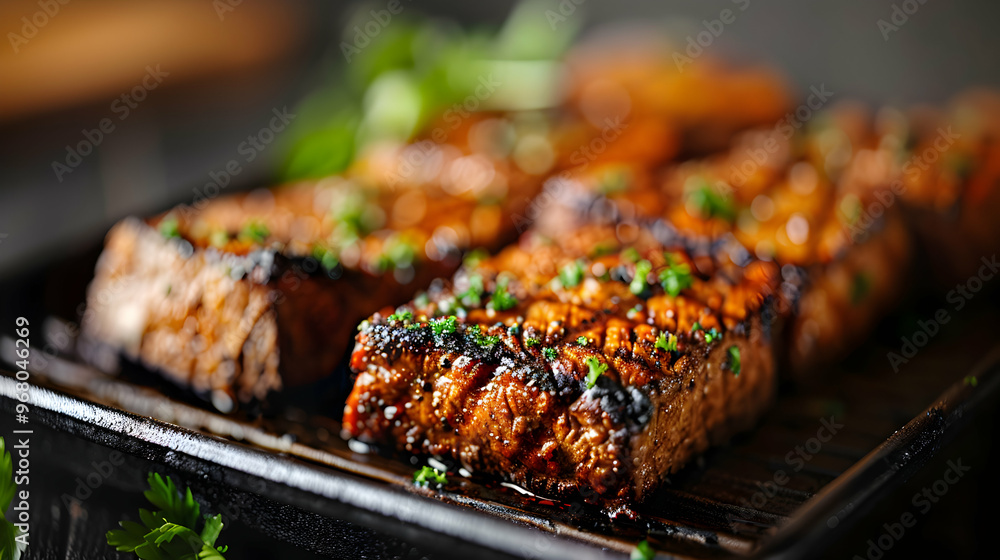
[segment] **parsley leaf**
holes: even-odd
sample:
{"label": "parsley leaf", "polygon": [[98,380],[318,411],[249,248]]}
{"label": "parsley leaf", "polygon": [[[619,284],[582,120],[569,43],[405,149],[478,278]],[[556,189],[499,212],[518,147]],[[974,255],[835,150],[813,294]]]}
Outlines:
{"label": "parsley leaf", "polygon": [[705,333],[704,337],[706,343],[710,343],[714,340],[721,339],[723,335],[714,327]]}
{"label": "parsley leaf", "polygon": [[398,311],[387,318],[389,322],[401,321],[403,322],[410,321],[414,318],[410,311],[404,311],[400,312]]}
{"label": "parsley leaf", "polygon": [[173,217],[169,217],[162,220],[159,225],[159,230],[162,236],[167,239],[176,238],[180,238],[181,236],[179,230],[179,223],[177,219]]}
{"label": "parsley leaf", "polygon": [[149,473],[148,479],[149,489],[143,495],[159,510],[153,511],[139,509],[141,524],[130,521],[120,521],[121,528],[106,532],[106,539],[109,545],[122,552],[134,552],[139,558],[148,559],[177,560],[192,558],[222,560],[227,547],[215,547],[215,543],[223,527],[221,515],[205,516],[201,531],[197,531],[197,525],[202,519],[200,504],[195,501],[189,487],[182,493],[170,477],[163,477],[156,473]]}
{"label": "parsley leaf", "polygon": [[598,192],[605,195],[622,192],[628,189],[632,181],[631,173],[627,167],[615,167],[604,172],[598,183],[597,188]]}
{"label": "parsley leaf", "polygon": [[536,345],[540,344],[540,340],[535,338],[530,338],[530,337],[524,339],[524,343],[525,347],[532,347]]}
{"label": "parsley leaf", "polygon": [[571,288],[577,286],[582,282],[584,275],[584,270],[582,262],[578,260],[564,266],[560,271],[559,276],[560,282],[564,288]]}
{"label": "parsley leaf", "polygon": [[13,477],[13,464],[11,456],[5,445],[4,437],[0,437],[0,557],[4,560],[11,558],[15,560],[19,559],[26,546],[17,540],[21,532],[12,522],[7,520],[4,515],[15,495],[17,490]]}
{"label": "parsley leaf", "polygon": [[442,485],[448,482],[445,474],[429,466],[423,466],[422,468],[414,473],[413,480],[414,484],[421,487],[425,487],[433,483],[434,484]]}
{"label": "parsley leaf", "polygon": [[431,320],[429,323],[435,336],[440,337],[445,334],[455,333],[457,328],[457,317],[453,315],[447,317]]}
{"label": "parsley leaf", "polygon": [[557,351],[552,348],[547,347],[543,348],[542,352],[544,356],[547,361],[554,361],[557,357]]}
{"label": "parsley leaf", "polygon": [[730,368],[733,372],[735,376],[739,376],[741,369],[741,363],[740,350],[738,346],[733,345],[729,347],[728,352],[730,360]]}
{"label": "parsley leaf", "polygon": [[628,247],[621,252],[620,257],[622,261],[629,263],[635,263],[641,259],[639,252],[633,247]]}
{"label": "parsley leaf", "polygon": [[685,202],[688,209],[693,210],[697,217],[705,219],[720,218],[728,222],[733,222],[737,214],[732,199],[719,192],[706,181],[702,179],[699,186],[687,193]]}
{"label": "parsley leaf", "polygon": [[653,560],[655,557],[655,552],[646,540],[644,540],[639,542],[630,554],[630,560]]}
{"label": "parsley leaf", "polygon": [[463,293],[459,295],[459,297],[464,305],[471,307],[477,307],[482,304],[481,297],[485,291],[482,277],[477,274],[469,276],[469,288]]}
{"label": "parsley leaf", "polygon": [[494,309],[498,311],[503,311],[508,310],[514,307],[518,304],[518,299],[509,293],[507,285],[508,283],[506,278],[505,278],[498,281],[494,293],[492,294],[491,301]]}
{"label": "parsley leaf", "polygon": [[642,294],[646,288],[646,279],[648,275],[652,270],[652,265],[649,261],[644,259],[637,263],[635,273],[629,287],[631,293],[638,295]]}
{"label": "parsley leaf", "polygon": [[602,363],[594,357],[586,358],[586,363],[590,370],[586,377],[586,383],[587,389],[592,389],[596,384],[597,380],[608,368],[607,364]]}
{"label": "parsley leaf", "polygon": [[270,234],[269,229],[263,223],[253,220],[244,225],[238,236],[241,241],[256,243],[263,243]]}
{"label": "parsley leaf", "polygon": [[675,334],[671,334],[667,335],[667,333],[661,333],[657,339],[655,344],[655,348],[662,349],[666,351],[677,351],[678,347],[677,346],[678,340]]}
{"label": "parsley leaf", "polygon": [[467,333],[475,344],[481,347],[491,347],[497,344],[500,340],[500,336],[490,336],[483,334],[481,326],[477,324],[467,329]]}
{"label": "parsley leaf", "polygon": [[690,288],[693,284],[691,272],[689,265],[683,262],[679,262],[668,256],[668,266],[660,272],[659,278],[665,292],[673,297],[677,297],[683,289]]}
{"label": "parsley leaf", "polygon": [[469,270],[476,268],[481,262],[489,258],[489,252],[484,248],[477,248],[468,253],[463,260],[463,266]]}
{"label": "parsley leaf", "polygon": [[583,346],[587,346],[589,342],[589,339],[585,336],[580,336],[576,341],[579,345]]}

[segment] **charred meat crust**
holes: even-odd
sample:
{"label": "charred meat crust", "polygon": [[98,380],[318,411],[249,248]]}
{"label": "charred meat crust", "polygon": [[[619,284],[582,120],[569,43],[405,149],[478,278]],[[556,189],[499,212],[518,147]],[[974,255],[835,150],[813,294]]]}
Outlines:
{"label": "charred meat crust", "polygon": [[[167,378],[200,394],[211,395],[218,407],[227,408],[225,397],[242,402],[266,399],[268,392],[317,380],[332,373],[346,351],[354,325],[365,317],[364,303],[400,300],[413,292],[390,276],[380,278],[355,270],[327,271],[315,259],[291,259],[274,250],[260,249],[241,256],[210,249],[195,249],[184,239],[164,239],[161,233],[136,218],[117,223],[109,234],[88,294],[88,305],[83,324],[85,336],[92,343],[110,346],[164,374]],[[429,263],[418,270],[414,281],[425,283],[448,269],[442,264]]]}
{"label": "charred meat crust", "polygon": [[[642,501],[669,473],[678,470],[692,457],[751,424],[770,401],[773,390],[774,362],[762,315],[777,272],[759,262],[747,267],[710,267],[676,298],[655,285],[636,296],[631,281],[600,280],[587,274],[574,287],[560,286],[547,265],[583,262],[590,271],[620,267],[634,275],[636,266],[620,253],[587,259],[579,249],[580,239],[615,239],[611,229],[586,230],[553,246],[516,246],[455,276],[459,286],[471,275],[480,275],[491,293],[504,288],[516,296],[517,304],[503,311],[480,305],[444,317],[441,308],[453,310],[458,290],[438,285],[426,299],[403,307],[390,317],[379,313],[362,325],[350,363],[358,378],[345,408],[344,427],[347,436],[393,445],[408,452],[454,457],[467,469],[497,475],[541,494],[565,497],[575,493],[597,503]],[[662,259],[663,249],[647,238],[638,256],[651,260]],[[691,255],[672,251],[674,263]]]}

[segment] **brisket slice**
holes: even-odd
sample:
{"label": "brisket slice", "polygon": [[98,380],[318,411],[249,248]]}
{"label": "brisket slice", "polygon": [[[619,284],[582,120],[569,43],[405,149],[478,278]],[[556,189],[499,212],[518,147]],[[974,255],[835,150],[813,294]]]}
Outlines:
{"label": "brisket slice", "polygon": [[[343,424],[346,437],[390,445],[407,452],[452,457],[470,471],[488,473],[549,496],[568,497],[577,493],[592,503],[617,504],[643,501],[666,477],[701,452],[751,425],[772,400],[775,377],[768,308],[778,271],[767,263],[723,264],[724,255],[694,255],[676,247],[662,247],[644,230],[625,247],[610,228],[594,227],[552,241],[531,233],[496,257],[465,268],[456,275],[454,288],[441,284],[387,318],[389,309],[362,324],[350,365],[358,375],[346,405]],[[666,294],[655,277],[671,265],[691,269],[693,283],[677,297]],[[633,282],[636,252],[653,266],[647,282]],[[480,277],[484,287],[479,305],[467,295]],[[496,295],[498,291],[518,300],[509,310]],[[673,335],[677,340],[677,351],[663,347]],[[594,367],[607,369],[587,384]],[[583,269],[582,278],[564,272]],[[630,287],[643,288],[637,296]]]}

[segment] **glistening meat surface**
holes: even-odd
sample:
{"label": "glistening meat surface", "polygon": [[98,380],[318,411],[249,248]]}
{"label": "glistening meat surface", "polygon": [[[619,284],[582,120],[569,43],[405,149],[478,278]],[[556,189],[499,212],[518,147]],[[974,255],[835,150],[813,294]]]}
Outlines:
{"label": "glistening meat surface", "polygon": [[669,473],[677,471],[696,454],[750,426],[773,397],[774,371],[768,308],[778,277],[773,265],[752,261],[735,265],[723,251],[705,254],[658,242],[652,233],[642,230],[624,246],[611,228],[590,227],[555,241],[531,233],[496,257],[464,266],[450,287],[440,283],[405,307],[376,314],[362,325],[350,363],[358,378],[346,405],[343,425],[347,436],[392,445],[407,452],[454,457],[468,470],[493,474],[545,495],[563,497],[578,493],[591,502],[610,504],[642,501]]}

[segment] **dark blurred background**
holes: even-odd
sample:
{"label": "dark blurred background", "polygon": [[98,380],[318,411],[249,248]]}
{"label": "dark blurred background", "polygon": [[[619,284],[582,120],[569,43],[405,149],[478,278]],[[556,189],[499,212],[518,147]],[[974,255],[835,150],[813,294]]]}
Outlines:
{"label": "dark blurred background", "polygon": [[[45,14],[36,0],[6,0],[0,7],[0,27],[6,39],[0,50],[0,278],[22,267],[72,252],[79,243],[93,244],[115,220],[129,214],[148,214],[186,200],[234,157],[245,138],[267,125],[275,108],[294,108],[307,92],[329,79],[331,67],[344,60],[337,43],[357,3],[297,0],[286,2],[106,0],[62,4],[54,15]],[[666,3],[643,0],[552,0],[554,11],[568,12],[566,25],[580,25],[584,35],[617,22],[637,21],[669,30],[679,44],[727,7],[738,15],[710,45],[711,54],[739,61],[764,61],[785,72],[800,91],[821,83],[838,95],[870,102],[941,102],[967,86],[1000,84],[995,58],[1000,42],[995,30],[1000,18],[1000,3],[984,0],[928,1],[858,0],[835,2],[791,0],[682,0]],[[443,16],[471,25],[500,25],[515,2],[508,0],[475,3],[448,0],[400,0],[404,15]],[[237,178],[241,186],[265,181],[287,153],[280,134]],[[115,126],[79,164],[58,175],[52,163],[67,161],[67,147],[85,139],[83,131],[95,131],[106,117]],[[141,83],[149,65],[169,74],[132,107],[120,97]],[[893,24],[894,5],[915,12],[896,30],[879,30],[879,19]],[[385,2],[373,2],[371,8],[384,8]]]}

